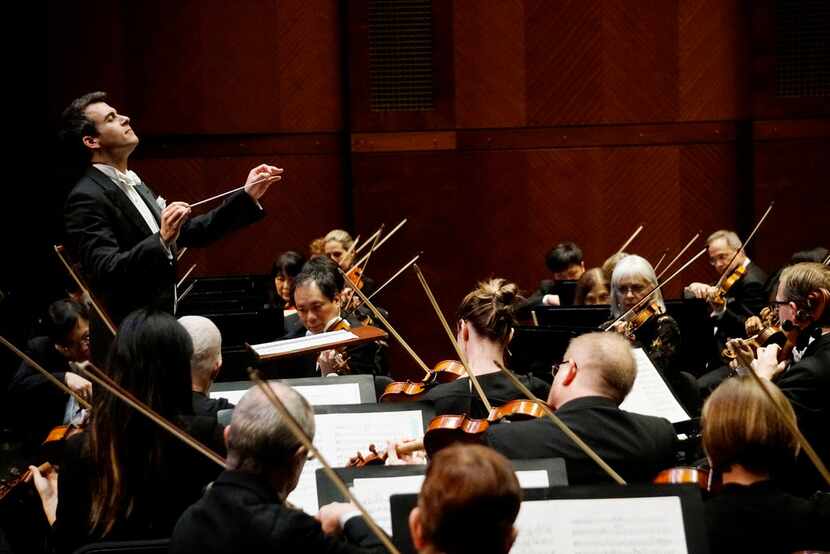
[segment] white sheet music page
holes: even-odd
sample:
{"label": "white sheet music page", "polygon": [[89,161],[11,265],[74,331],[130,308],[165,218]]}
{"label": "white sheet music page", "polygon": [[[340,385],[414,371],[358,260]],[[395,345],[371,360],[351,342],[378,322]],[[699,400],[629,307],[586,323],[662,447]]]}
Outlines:
{"label": "white sheet music page", "polygon": [[239,390],[210,391],[209,396],[211,399],[222,398],[226,399],[234,405],[238,404],[242,397],[247,391],[249,389],[241,389]]}
{"label": "white sheet music page", "polygon": [[251,345],[251,349],[259,356],[288,353],[309,348],[313,348],[330,345],[336,345],[346,340],[359,338],[354,334],[345,330],[339,330],[337,331],[327,332],[295,338]]}
{"label": "white sheet music page", "polygon": [[690,419],[689,415],[677,400],[651,361],[640,347],[633,350],[637,370],[637,375],[632,390],[619,407],[624,410],[645,415],[662,417],[674,423]]}
{"label": "white sheet music page", "polygon": [[313,385],[294,386],[294,390],[301,394],[312,406],[341,404],[350,405],[361,403],[360,394],[360,388],[358,383],[343,383],[339,384]]}
{"label": "white sheet music page", "polygon": [[686,554],[687,550],[680,499],[672,496],[658,497],[600,499],[564,499],[523,502],[516,523],[518,536],[510,554],[599,554]]}
{"label": "white sheet music page", "polygon": [[390,536],[392,532],[390,496],[394,494],[419,493],[425,475],[414,475],[412,476],[405,476],[370,478],[357,478],[353,480],[352,492],[375,520]]}
{"label": "white sheet music page", "polygon": [[[316,431],[314,444],[332,467],[345,467],[348,462],[358,451],[367,452],[369,444],[374,444],[380,449],[386,448],[387,442],[408,439],[416,439],[423,436],[424,428],[421,411],[417,410],[323,414],[315,414]],[[314,471],[322,466],[315,460],[306,462],[297,487],[287,500],[313,516],[319,509]]]}
{"label": "white sheet music page", "polygon": [[521,488],[546,488],[550,486],[547,470],[520,470],[515,472]]}

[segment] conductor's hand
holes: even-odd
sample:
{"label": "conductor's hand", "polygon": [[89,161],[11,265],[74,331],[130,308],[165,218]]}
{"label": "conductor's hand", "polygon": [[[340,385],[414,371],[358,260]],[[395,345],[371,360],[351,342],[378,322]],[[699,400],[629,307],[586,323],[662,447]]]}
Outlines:
{"label": "conductor's hand", "polygon": [[265,193],[271,184],[280,180],[284,169],[265,164],[261,164],[250,171],[247,178],[244,189],[254,200],[259,200]]}
{"label": "conductor's hand", "polygon": [[190,215],[191,209],[189,205],[183,202],[173,202],[167,206],[162,212],[161,219],[160,236],[165,245],[169,245],[177,239],[182,225]]}

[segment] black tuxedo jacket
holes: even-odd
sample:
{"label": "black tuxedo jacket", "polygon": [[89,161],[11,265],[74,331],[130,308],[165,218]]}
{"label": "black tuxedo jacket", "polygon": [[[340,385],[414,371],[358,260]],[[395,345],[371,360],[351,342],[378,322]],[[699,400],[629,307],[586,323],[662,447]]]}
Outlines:
{"label": "black tuxedo jacket", "polygon": [[728,338],[741,338],[746,337],[744,324],[747,318],[753,315],[758,315],[763,307],[767,305],[769,300],[765,288],[767,277],[766,273],[758,266],[754,262],[750,262],[745,275],[730,288],[725,297],[727,302],[724,312],[718,317],[715,324],[718,328],[717,335],[723,346]]}
{"label": "black tuxedo jacket", "polygon": [[198,553],[204,554],[237,552],[252,553],[302,552],[317,553],[360,553],[385,551],[361,517],[352,517],[345,523],[344,540],[325,535],[316,519],[301,511],[287,507],[260,477],[240,471],[225,471],[216,480],[202,498],[186,511],[175,526],[170,546],[170,554]]}
{"label": "black tuxedo jacket", "polygon": [[[143,307],[154,307],[173,313],[173,287],[176,281],[175,247],[171,258],[163,247],[158,233],[151,233],[145,221],[129,199],[110,178],[94,167],[90,167],[68,196],[65,206],[65,223],[68,247],[80,263],[93,291],[103,302],[116,325],[131,311]],[[204,246],[228,233],[263,217],[264,213],[249,195],[242,191],[230,196],[221,206],[205,214],[193,217],[183,224],[176,246]],[[155,194],[148,188],[143,186],[136,189],[159,222],[160,211]]]}
{"label": "black tuxedo jacket", "polygon": [[[672,424],[666,419],[623,411],[609,398],[594,396],[575,399],[561,406],[556,413],[562,421],[628,482],[650,482],[659,471],[675,465],[674,445],[676,437]],[[492,425],[484,435],[485,443],[511,459],[523,459],[561,457],[565,459],[569,484],[585,484],[604,483],[611,480],[606,473],[567,436],[546,417],[534,420]]]}

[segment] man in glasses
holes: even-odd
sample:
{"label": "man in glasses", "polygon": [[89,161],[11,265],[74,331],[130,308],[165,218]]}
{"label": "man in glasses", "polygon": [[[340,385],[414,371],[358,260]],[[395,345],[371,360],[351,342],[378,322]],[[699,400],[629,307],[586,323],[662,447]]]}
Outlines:
{"label": "man in glasses", "polygon": [[[626,339],[615,333],[588,333],[572,340],[565,354],[565,360],[553,366],[553,380],[547,402],[565,424],[628,482],[649,482],[660,470],[674,465],[674,444],[676,437],[672,424],[666,419],[632,413],[620,410],[619,406],[631,390],[636,374],[636,367],[631,348]],[[546,418],[491,426],[485,435],[485,443],[512,459],[560,457],[565,459],[569,482],[573,484],[603,483],[610,480],[606,473],[566,435]]]}

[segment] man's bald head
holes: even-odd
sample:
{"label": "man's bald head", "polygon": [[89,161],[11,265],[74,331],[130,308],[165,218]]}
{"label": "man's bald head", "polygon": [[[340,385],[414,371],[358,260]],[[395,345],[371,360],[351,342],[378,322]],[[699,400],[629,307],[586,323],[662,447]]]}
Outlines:
{"label": "man's bald head", "polygon": [[187,331],[191,338],[193,345],[193,354],[191,360],[191,373],[194,381],[202,381],[206,379],[212,381],[213,373],[221,364],[221,334],[218,328],[210,319],[200,316],[186,316],[179,318],[179,322]]}
{"label": "man's bald head", "polygon": [[[287,464],[301,447],[301,443],[291,431],[285,419],[257,385],[246,392],[234,410],[227,436],[228,448],[228,466],[232,469],[245,469],[261,471],[265,467],[277,467]],[[310,439],[313,439],[315,431],[314,412],[306,400],[291,387],[275,382],[268,382],[271,388]]]}
{"label": "man's bald head", "polygon": [[632,388],[636,375],[636,366],[630,345],[626,339],[617,333],[607,332],[596,332],[582,335],[573,339],[570,343],[565,355],[566,359],[575,362],[582,385],[596,394],[610,398],[620,405]]}

